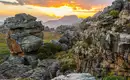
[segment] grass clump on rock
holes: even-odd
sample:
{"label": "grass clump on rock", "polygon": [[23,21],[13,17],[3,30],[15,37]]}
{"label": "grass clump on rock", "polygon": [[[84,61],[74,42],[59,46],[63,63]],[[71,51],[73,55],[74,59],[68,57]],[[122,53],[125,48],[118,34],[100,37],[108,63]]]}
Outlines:
{"label": "grass clump on rock", "polygon": [[62,72],[69,70],[70,70],[72,71],[76,69],[76,64],[74,56],[72,52],[70,51],[67,52],[63,51],[56,54],[56,60],[57,58],[60,62],[61,64],[61,71],[64,71]]}
{"label": "grass clump on rock", "polygon": [[115,18],[119,16],[119,11],[117,10],[112,10],[112,12],[111,10],[109,14]]}
{"label": "grass clump on rock", "polygon": [[38,51],[38,58],[41,59],[54,58],[55,53],[60,52],[62,50],[61,46],[55,45],[51,43],[45,43],[44,46],[40,47],[40,49]]}
{"label": "grass clump on rock", "polygon": [[109,76],[107,77],[106,77],[102,80],[125,80],[124,77],[118,76]]}
{"label": "grass clump on rock", "polygon": [[16,80],[33,80],[35,79],[27,78],[21,78],[17,79],[13,79]]}

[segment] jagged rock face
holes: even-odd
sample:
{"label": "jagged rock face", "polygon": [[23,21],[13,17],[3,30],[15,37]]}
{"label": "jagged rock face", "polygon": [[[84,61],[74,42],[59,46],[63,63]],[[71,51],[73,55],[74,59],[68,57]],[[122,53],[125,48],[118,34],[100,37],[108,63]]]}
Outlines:
{"label": "jagged rock face", "polygon": [[36,17],[34,17],[30,15],[24,14],[24,13],[22,14],[16,14],[15,17],[11,17],[6,19],[4,23],[4,26],[8,28],[9,30],[7,34],[7,43],[9,47],[11,53],[14,54],[19,54],[23,55],[25,53],[29,53],[33,51],[37,51],[42,44],[43,38],[43,32],[42,32],[44,28],[44,27],[41,23],[40,21],[36,21]]}
{"label": "jagged rock face", "polygon": [[[1,64],[0,65],[0,78],[1,80],[6,79],[16,80],[13,78],[31,78],[31,80],[50,80],[55,77],[59,75],[60,73],[60,65],[59,61],[53,59],[43,60],[42,61],[38,60],[38,62],[36,59],[35,61],[37,61],[37,65],[36,63],[34,68],[32,65],[26,65],[22,63],[24,59],[23,57],[13,56],[11,56],[10,59],[9,59]],[[34,59],[32,60],[34,61]]]}
{"label": "jagged rock face", "polygon": [[[130,20],[129,16],[130,17],[129,7],[123,7],[127,5],[122,5],[128,3],[129,5],[129,2],[121,0],[116,0],[110,8],[112,8],[112,9],[106,13],[102,13],[102,15],[98,15],[98,18],[97,15],[95,19],[93,16],[90,20],[90,17],[87,21],[83,22],[83,23],[87,24],[85,26],[81,26],[81,30],[82,30],[79,35],[80,35],[80,37],[78,41],[74,44],[72,49],[73,49],[75,54],[77,58],[77,70],[81,72],[88,72],[94,75],[96,75],[100,77],[103,76],[108,75],[109,73],[117,75],[126,76],[130,76],[129,70],[130,68],[130,30],[130,26],[129,22]],[[115,9],[119,11],[119,17],[115,18],[111,15],[108,13],[112,10],[116,10]],[[112,7],[118,7],[118,9]],[[103,15],[102,19],[100,16],[102,16]],[[117,4],[120,3],[122,4]]]}

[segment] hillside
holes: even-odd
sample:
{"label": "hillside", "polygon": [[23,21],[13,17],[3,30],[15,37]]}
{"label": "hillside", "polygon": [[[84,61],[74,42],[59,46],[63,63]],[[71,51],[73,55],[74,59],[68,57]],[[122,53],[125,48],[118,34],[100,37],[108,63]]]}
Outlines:
{"label": "hillside", "polygon": [[56,20],[51,20],[44,23],[43,23],[45,26],[49,26],[51,28],[55,28],[61,25],[70,25],[74,24],[78,22],[78,23],[81,22],[81,18],[80,20],[77,16],[73,15],[70,15],[72,16],[65,16],[60,19]]}
{"label": "hillside", "polygon": [[[86,19],[81,23],[79,27],[80,29],[75,31],[71,31],[71,30],[66,32],[61,39],[62,41],[60,42],[64,43],[69,46],[76,58],[77,67],[77,71],[82,72],[88,72],[98,77],[98,78],[102,78],[105,76],[111,76],[111,75],[127,77],[130,76],[129,69],[130,71],[130,41],[130,22],[130,1],[126,0],[115,0],[111,6],[106,7],[103,11],[98,13],[94,16]],[[120,79],[123,80],[125,79]]]}
{"label": "hillside", "polygon": [[[88,17],[81,22],[76,16],[66,16],[58,20],[49,21],[46,23],[52,27],[57,27],[55,26],[62,25],[57,28],[57,33],[54,32],[44,32],[44,27],[40,21],[37,21],[37,18],[31,15],[23,13],[21,14],[17,14],[13,17],[7,18],[3,24],[9,29],[7,35],[0,35],[2,37],[1,41],[3,46],[0,46],[4,49],[0,50],[6,54],[9,54],[9,52],[6,52],[7,50],[4,39],[3,38],[6,37],[7,44],[10,50],[10,55],[6,59],[2,59],[0,66],[0,78],[5,79],[13,79],[46,80],[103,80],[130,80],[129,75],[130,77],[130,0],[115,0],[112,4],[104,9],[104,10],[97,13],[92,17]],[[67,26],[74,23],[75,21],[81,24],[71,26]],[[58,34],[58,33],[62,33],[62,35]],[[2,51],[5,49],[6,51]]]}

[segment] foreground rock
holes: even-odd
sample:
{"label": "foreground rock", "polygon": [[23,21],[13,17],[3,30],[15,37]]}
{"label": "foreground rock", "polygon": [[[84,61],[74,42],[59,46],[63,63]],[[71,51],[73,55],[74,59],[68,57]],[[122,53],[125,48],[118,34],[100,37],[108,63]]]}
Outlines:
{"label": "foreground rock", "polygon": [[16,17],[11,17],[6,19],[4,23],[4,26],[9,29],[7,35],[7,43],[10,50],[11,54],[1,65],[0,63],[0,80],[3,79],[7,79],[24,78],[29,78],[35,80],[49,80],[52,78],[56,77],[58,74],[60,67],[59,61],[53,59],[43,60],[39,60],[37,57],[37,51],[43,44],[43,32],[42,32],[44,27],[41,23],[40,21],[36,21],[36,18],[30,15],[24,14],[18,14],[14,16]]}
{"label": "foreground rock", "polygon": [[0,79],[6,79],[21,78],[29,78],[35,80],[49,80],[55,77],[59,74],[58,71],[59,73],[60,66],[59,61],[53,59],[43,60],[42,61],[38,60],[37,63],[37,65],[36,63],[34,68],[34,66],[22,64],[20,60],[14,63],[14,60],[18,59],[16,60],[20,59],[16,57],[14,58],[13,56],[13,59],[8,60],[4,62],[1,64],[0,65],[0,72],[1,76],[0,74]]}
{"label": "foreground rock", "polygon": [[42,32],[44,28],[40,21],[36,21],[36,17],[34,17],[30,15],[24,14],[24,13],[22,14],[16,14],[15,17],[11,17],[6,19],[4,23],[4,26],[8,28],[9,30],[7,34],[7,43],[9,48],[12,55],[18,55],[23,56],[25,54],[32,52],[37,51],[42,44],[43,38],[43,32]]}
{"label": "foreground rock", "polygon": [[94,78],[91,74],[87,73],[72,73],[65,76],[63,75],[57,77],[53,79],[50,80],[96,80],[95,77]]}

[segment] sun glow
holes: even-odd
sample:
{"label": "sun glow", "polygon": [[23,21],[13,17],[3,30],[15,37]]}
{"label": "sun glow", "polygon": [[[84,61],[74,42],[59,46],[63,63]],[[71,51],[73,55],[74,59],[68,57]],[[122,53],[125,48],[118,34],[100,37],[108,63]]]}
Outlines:
{"label": "sun glow", "polygon": [[52,17],[57,17],[58,18],[68,15],[76,15],[80,18],[85,18],[89,16],[93,16],[97,11],[95,10],[98,8],[93,8],[89,10],[83,9],[79,7],[70,6],[64,5],[66,6],[56,7],[41,7],[33,6],[33,8],[37,8],[39,10],[44,14],[48,15]]}

